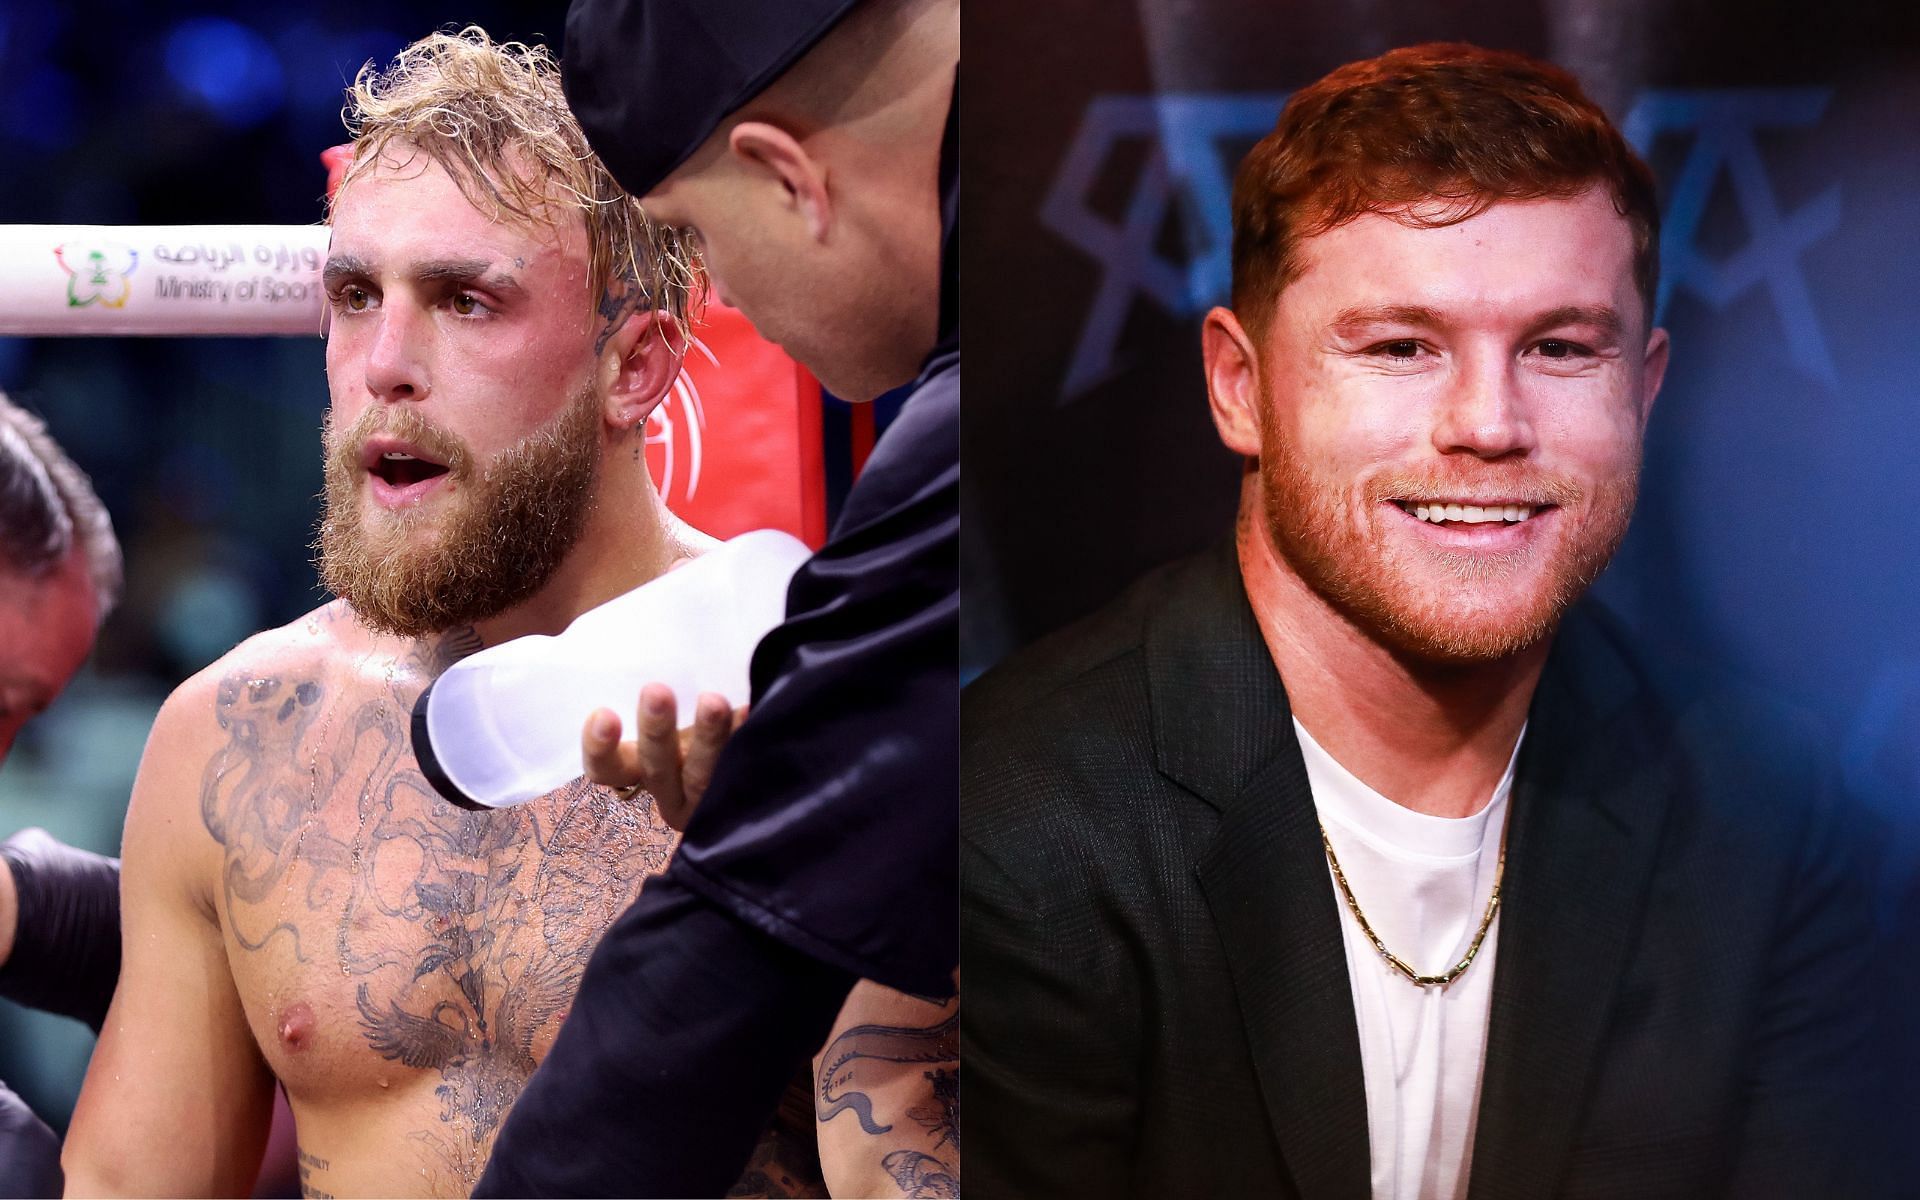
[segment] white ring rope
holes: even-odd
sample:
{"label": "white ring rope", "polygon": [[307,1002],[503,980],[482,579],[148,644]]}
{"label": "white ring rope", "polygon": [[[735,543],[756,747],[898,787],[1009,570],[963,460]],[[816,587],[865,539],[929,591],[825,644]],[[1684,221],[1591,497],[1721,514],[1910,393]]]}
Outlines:
{"label": "white ring rope", "polygon": [[322,332],[325,306],[321,277],[330,232],[325,226],[273,225],[131,226],[0,225],[0,336],[316,336]]}

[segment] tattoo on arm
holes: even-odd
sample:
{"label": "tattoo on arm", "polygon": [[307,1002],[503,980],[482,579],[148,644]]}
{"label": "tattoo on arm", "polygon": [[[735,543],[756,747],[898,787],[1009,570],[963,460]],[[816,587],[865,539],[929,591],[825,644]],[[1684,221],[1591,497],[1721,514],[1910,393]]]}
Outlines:
{"label": "tattoo on arm", "polygon": [[932,1145],[935,1149],[951,1144],[957,1153],[959,1146],[959,1099],[958,1070],[941,1068],[923,1073],[932,1086],[933,1097],[931,1102],[908,1109],[908,1115],[935,1137]]}
{"label": "tattoo on arm", "polygon": [[911,1150],[899,1150],[888,1154],[883,1160],[883,1166],[905,1196],[911,1198],[958,1198],[961,1194],[958,1179],[946,1163],[929,1155]]}
{"label": "tattoo on arm", "polygon": [[876,1136],[891,1131],[892,1124],[881,1126],[874,1121],[871,1098],[864,1092],[850,1087],[858,1060],[869,1059],[898,1063],[944,1063],[958,1061],[954,1040],[957,1035],[958,1018],[957,1014],[930,1028],[869,1025],[851,1027],[833,1040],[822,1055],[816,1094],[816,1117],[822,1124],[851,1108],[865,1133]]}
{"label": "tattoo on arm", "polygon": [[[880,1159],[881,1168],[906,1197],[958,1197],[959,1107],[957,1012],[933,1027],[866,1025],[852,1027],[836,1037],[822,1054],[815,1092],[816,1120],[822,1124],[851,1109],[865,1134],[877,1137],[893,1132],[897,1123],[879,1124],[874,1115],[872,1098],[856,1086],[860,1061],[924,1065],[921,1076],[930,1086],[930,1099],[907,1110],[906,1115],[928,1134],[920,1149],[901,1146],[899,1136],[874,1148],[894,1147]],[[950,1146],[948,1159],[933,1154]]]}

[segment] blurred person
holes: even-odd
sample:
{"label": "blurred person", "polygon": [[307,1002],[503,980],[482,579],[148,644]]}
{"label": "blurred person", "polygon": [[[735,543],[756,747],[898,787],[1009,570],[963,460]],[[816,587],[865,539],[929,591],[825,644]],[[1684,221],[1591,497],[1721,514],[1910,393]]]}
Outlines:
{"label": "blurred person", "polygon": [[4,760],[23,724],[49,706],[89,656],[97,630],[118,597],[122,576],[120,551],[107,514],[86,476],[54,442],[40,420],[0,394],[0,544],[0,622],[0,760]]}
{"label": "blurred person", "polygon": [[1215,428],[1244,464],[1237,529],[1215,550],[1153,572],[1104,610],[1020,652],[969,688],[963,703],[962,924],[972,997],[961,1046],[969,1074],[971,1191],[983,1197],[1118,1194],[1420,1197],[1876,1194],[1859,1143],[1867,918],[1860,856],[1821,741],[1798,715],[1699,673],[1688,691],[1657,690],[1616,622],[1580,598],[1619,545],[1633,508],[1646,423],[1669,361],[1668,334],[1653,326],[1659,220],[1651,173],[1566,72],[1515,54],[1434,44],[1347,65],[1299,92],[1239,168],[1233,196],[1233,305],[1207,314],[1202,355]]}
{"label": "blurred person", "polygon": [[[488,643],[563,629],[577,614],[641,584],[712,544],[663,509],[642,455],[643,425],[678,373],[698,277],[674,235],[652,224],[592,155],[564,104],[551,56],[471,30],[419,40],[383,72],[364,69],[350,93],[354,156],[331,210],[325,508],[318,543],[321,578],[339,598],[288,626],[253,637],[175,690],[156,719],[129,809],[122,890],[127,960],[75,1114],[64,1161],[75,1194],[235,1194],[252,1184],[277,1078],[296,1117],[302,1186],[312,1194],[463,1195],[471,1189],[507,1110],[552,1042],[598,935],[672,853],[675,838],[647,797],[617,797],[582,780],[516,809],[470,813],[446,804],[423,779],[406,736],[414,698],[443,667]],[[781,1193],[818,1189],[811,1139],[770,1136],[742,1185]]]}
{"label": "blurred person", "polygon": [[955,906],[958,518],[957,108],[960,5],[945,0],[577,0],[569,13],[564,75],[569,99],[597,153],[657,220],[692,231],[717,291],[842,398],[863,403],[892,388],[910,389],[899,415],[877,444],[823,549],[800,570],[788,594],[788,618],[755,653],[751,712],[730,739],[725,722],[711,723],[682,761],[665,688],[644,691],[636,739],[622,745],[617,715],[596,713],[582,737],[596,779],[646,787],[674,812],[692,810],[675,859],[602,939],[561,1036],[506,1123],[479,1194],[709,1195],[733,1176],[792,1068],[822,1046],[815,1097],[822,1149],[839,1148],[826,1172],[836,1194],[958,1195],[959,1159]]}
{"label": "blurred person", "polygon": [[[121,553],[107,514],[86,476],[49,436],[43,422],[0,393],[0,764],[26,722],[48,708],[90,655],[98,629],[118,598],[122,577]],[[0,844],[0,996],[74,1017],[98,1029],[120,960],[112,860],[55,842],[41,830],[27,830]],[[0,1083],[0,1196],[41,1196],[59,1193],[58,1140],[14,1093]],[[60,880],[85,877],[105,886],[65,888]]]}

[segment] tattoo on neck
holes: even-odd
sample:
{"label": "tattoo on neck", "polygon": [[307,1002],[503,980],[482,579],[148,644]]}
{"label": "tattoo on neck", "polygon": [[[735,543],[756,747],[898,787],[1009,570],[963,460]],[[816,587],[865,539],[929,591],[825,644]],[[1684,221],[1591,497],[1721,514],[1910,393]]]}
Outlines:
{"label": "tattoo on neck", "polygon": [[458,661],[485,648],[485,642],[472,626],[464,626],[438,635],[430,641],[426,638],[416,641],[414,651],[416,665],[430,678],[436,677]]}

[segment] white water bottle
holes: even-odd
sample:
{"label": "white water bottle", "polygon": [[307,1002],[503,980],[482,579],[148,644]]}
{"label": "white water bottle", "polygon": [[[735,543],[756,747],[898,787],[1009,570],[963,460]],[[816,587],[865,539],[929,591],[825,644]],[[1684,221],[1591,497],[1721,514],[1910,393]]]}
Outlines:
{"label": "white water bottle", "polygon": [[628,593],[581,614],[561,634],[524,636],[471,655],[448,669],[420,697],[413,712],[413,744],[424,775],[449,800],[465,808],[498,808],[523,803],[555,790],[582,774],[581,735],[588,714],[600,707],[633,713],[643,685],[662,682],[675,692],[680,728],[691,724],[698,695],[717,691],[736,709],[749,701],[749,661],[760,639],[783,619],[789,579],[811,552],[797,539],[778,530],[745,533]]}

